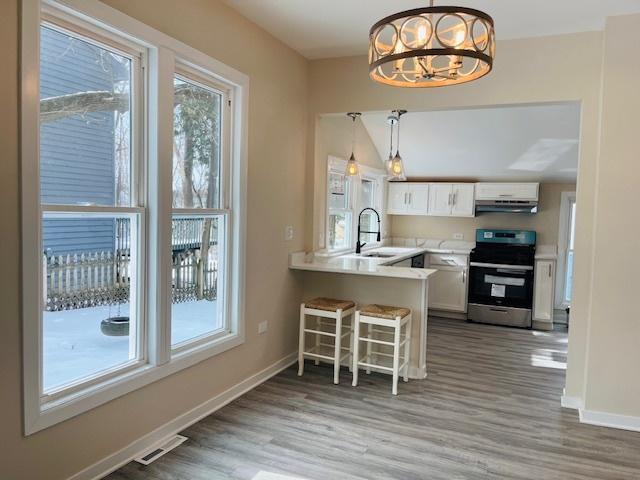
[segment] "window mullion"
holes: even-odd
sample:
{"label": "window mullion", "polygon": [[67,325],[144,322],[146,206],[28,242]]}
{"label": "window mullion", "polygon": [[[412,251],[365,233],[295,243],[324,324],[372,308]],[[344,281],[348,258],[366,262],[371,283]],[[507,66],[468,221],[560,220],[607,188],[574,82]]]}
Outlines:
{"label": "window mullion", "polygon": [[159,47],[150,52],[149,93],[148,100],[149,148],[148,175],[149,222],[148,277],[149,281],[148,296],[148,332],[147,339],[149,362],[155,365],[161,365],[170,361],[171,303],[171,258],[166,254],[171,248],[173,125],[173,102],[174,92],[173,79],[175,67],[175,60],[173,52],[165,48]]}

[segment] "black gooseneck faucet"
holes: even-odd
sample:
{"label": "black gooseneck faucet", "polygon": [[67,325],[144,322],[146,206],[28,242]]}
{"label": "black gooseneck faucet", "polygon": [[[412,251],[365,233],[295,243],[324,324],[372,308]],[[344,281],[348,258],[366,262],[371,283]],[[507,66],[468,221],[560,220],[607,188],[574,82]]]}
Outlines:
{"label": "black gooseneck faucet", "polygon": [[[368,207],[363,209],[360,213],[358,217],[357,236],[356,249],[355,254],[361,254],[361,248],[366,245],[366,241],[364,244],[360,242],[361,233],[374,234],[378,234],[376,239],[379,243],[381,240],[381,228],[380,224],[381,222],[379,213],[373,208]],[[376,214],[378,224],[378,228],[377,232],[371,231],[361,231],[361,217],[364,212],[370,210]]]}

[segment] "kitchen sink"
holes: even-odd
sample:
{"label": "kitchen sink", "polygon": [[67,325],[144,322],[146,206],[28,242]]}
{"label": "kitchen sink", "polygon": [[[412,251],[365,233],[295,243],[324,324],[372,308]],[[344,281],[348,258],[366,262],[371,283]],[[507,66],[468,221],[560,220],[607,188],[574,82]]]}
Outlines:
{"label": "kitchen sink", "polygon": [[386,253],[378,252],[373,252],[369,253],[361,254],[362,257],[383,258],[389,258],[397,256],[397,254]]}

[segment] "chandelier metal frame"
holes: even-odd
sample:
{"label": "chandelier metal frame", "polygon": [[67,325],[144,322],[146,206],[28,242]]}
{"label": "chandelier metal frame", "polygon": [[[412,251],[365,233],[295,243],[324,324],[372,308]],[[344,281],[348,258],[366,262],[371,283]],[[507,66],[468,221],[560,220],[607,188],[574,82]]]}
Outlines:
{"label": "chandelier metal frame", "polygon": [[413,88],[445,86],[473,81],[487,74],[492,70],[495,53],[495,31],[493,18],[482,11],[466,7],[436,6],[432,6],[404,11],[385,17],[372,26],[369,33],[369,68],[370,76],[374,81],[388,85]]}

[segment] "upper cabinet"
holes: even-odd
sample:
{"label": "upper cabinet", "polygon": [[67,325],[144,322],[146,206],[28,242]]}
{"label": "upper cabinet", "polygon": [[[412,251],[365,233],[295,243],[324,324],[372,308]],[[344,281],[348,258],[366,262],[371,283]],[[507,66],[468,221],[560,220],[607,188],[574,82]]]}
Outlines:
{"label": "upper cabinet", "polygon": [[460,184],[438,183],[431,183],[429,190],[429,203],[428,214],[434,216],[449,216],[470,217],[474,217],[474,184]]}
{"label": "upper cabinet", "polygon": [[478,200],[510,200],[537,201],[538,197],[539,183],[477,183],[475,190],[475,198]]}
{"label": "upper cabinet", "polygon": [[388,200],[387,213],[398,215],[428,215],[429,184],[425,183],[388,182]]}

